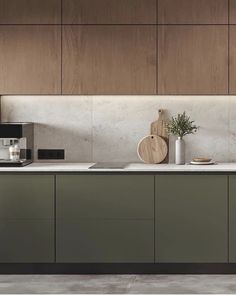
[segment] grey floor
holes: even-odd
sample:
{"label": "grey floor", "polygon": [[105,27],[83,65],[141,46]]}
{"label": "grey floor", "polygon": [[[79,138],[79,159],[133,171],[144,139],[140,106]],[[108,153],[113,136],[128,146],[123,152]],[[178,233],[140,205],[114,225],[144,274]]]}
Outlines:
{"label": "grey floor", "polygon": [[81,294],[95,293],[100,294],[109,294],[126,293],[131,294],[144,293],[148,294],[169,293],[176,294],[183,293],[187,294],[212,293],[212,294],[217,293],[236,294],[236,275],[0,275],[0,294],[10,294],[14,293],[21,294],[29,293],[42,294],[48,293]]}

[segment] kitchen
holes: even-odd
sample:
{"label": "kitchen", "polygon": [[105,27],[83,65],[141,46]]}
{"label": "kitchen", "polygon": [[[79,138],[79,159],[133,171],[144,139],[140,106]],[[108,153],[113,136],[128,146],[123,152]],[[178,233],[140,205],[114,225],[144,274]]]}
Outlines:
{"label": "kitchen", "polygon": [[[236,101],[236,0],[20,0],[0,0],[0,94],[1,100],[0,159],[0,293],[18,293],[18,289],[25,293],[178,293],[236,293],[235,277],[236,273],[236,198],[236,157],[235,153],[236,133]],[[185,137],[178,129],[185,128]]]}

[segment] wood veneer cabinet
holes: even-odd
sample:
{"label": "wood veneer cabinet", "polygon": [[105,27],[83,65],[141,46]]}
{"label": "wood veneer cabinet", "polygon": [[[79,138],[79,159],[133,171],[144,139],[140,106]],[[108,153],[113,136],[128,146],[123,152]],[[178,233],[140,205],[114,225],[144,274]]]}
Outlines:
{"label": "wood veneer cabinet", "polygon": [[63,0],[63,23],[66,24],[156,24],[156,0]]}
{"label": "wood veneer cabinet", "polygon": [[156,178],[156,200],[155,198],[156,226],[155,244],[156,250],[156,262],[161,263],[201,263],[228,262],[228,177],[225,175],[158,175]]}
{"label": "wood veneer cabinet", "polygon": [[187,94],[191,95],[212,94],[228,94],[228,26],[206,25],[208,26],[192,25],[185,26],[183,25],[176,25],[167,26],[163,25],[159,26],[158,37],[158,94]]}
{"label": "wood veneer cabinet", "polygon": [[229,63],[229,93],[232,94],[236,94],[236,25],[230,25],[229,30],[230,30],[229,41]]}
{"label": "wood veneer cabinet", "polygon": [[61,30],[60,26],[34,26],[0,25],[0,32],[0,94],[61,94]]}
{"label": "wood veneer cabinet", "polygon": [[[158,23],[161,24],[228,24],[228,0],[158,0]],[[236,1],[232,0],[230,1]]]}
{"label": "wood veneer cabinet", "polygon": [[63,94],[156,94],[156,26],[149,25],[143,26],[121,26],[109,25],[103,26],[99,25],[93,26],[67,26],[63,26]]}
{"label": "wood veneer cabinet", "polygon": [[61,24],[61,0],[0,0],[0,24]]}
{"label": "wood veneer cabinet", "polygon": [[229,9],[230,7],[229,12],[230,12],[229,16],[229,20],[230,24],[236,24],[236,0],[229,0]]}

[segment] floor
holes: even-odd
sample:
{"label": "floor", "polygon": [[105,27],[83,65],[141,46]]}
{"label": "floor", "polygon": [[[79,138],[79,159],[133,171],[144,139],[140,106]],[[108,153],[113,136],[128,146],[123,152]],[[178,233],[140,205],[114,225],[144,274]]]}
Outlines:
{"label": "floor", "polygon": [[69,294],[86,294],[90,293],[105,294],[114,294],[121,293],[135,294],[139,293],[150,294],[168,293],[177,294],[186,294],[217,293],[236,294],[236,275],[0,275],[0,294],[10,294],[14,293],[19,294],[31,293],[36,294],[43,294],[47,293],[51,294],[60,293]]}

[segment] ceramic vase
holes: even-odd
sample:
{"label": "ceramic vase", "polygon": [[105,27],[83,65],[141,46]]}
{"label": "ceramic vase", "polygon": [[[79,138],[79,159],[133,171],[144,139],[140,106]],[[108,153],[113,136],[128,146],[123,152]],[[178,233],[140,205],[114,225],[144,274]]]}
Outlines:
{"label": "ceramic vase", "polygon": [[175,163],[178,165],[184,165],[185,163],[185,144],[184,140],[180,137],[178,137],[177,141],[176,139],[175,148]]}

